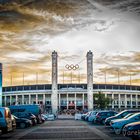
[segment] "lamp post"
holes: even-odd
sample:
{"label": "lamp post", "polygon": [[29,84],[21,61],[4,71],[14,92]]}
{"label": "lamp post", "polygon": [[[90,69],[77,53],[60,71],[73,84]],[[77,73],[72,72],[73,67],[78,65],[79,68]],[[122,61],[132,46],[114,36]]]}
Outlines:
{"label": "lamp post", "polygon": [[107,81],[106,78],[106,70],[105,72],[105,86]]}
{"label": "lamp post", "polygon": [[23,73],[23,86],[24,84],[24,71]]}
{"label": "lamp post", "polygon": [[11,87],[13,84],[13,77],[11,72],[10,79],[11,83],[10,81]]}
{"label": "lamp post", "polygon": [[119,69],[117,70],[118,74],[118,84],[120,84],[120,73]]}
{"label": "lamp post", "polygon": [[132,78],[131,80],[132,76],[131,78],[131,72],[130,74],[130,87],[132,84]]}
{"label": "lamp post", "polygon": [[38,83],[38,72],[36,72],[36,86]]}

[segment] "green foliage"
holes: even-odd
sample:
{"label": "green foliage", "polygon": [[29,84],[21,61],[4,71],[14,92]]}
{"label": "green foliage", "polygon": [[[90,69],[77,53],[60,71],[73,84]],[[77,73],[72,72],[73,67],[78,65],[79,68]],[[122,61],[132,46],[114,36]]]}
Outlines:
{"label": "green foliage", "polygon": [[94,94],[93,101],[94,99],[94,103],[96,107],[96,108],[100,109],[104,109],[107,108],[111,100],[110,99],[110,98],[104,96],[106,95],[101,92],[98,92],[98,94]]}

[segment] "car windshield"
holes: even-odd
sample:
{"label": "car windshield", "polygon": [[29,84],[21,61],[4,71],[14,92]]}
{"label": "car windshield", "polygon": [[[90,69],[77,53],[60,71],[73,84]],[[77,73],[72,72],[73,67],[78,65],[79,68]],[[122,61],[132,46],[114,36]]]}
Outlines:
{"label": "car windshield", "polygon": [[92,112],[88,112],[87,115],[90,115],[91,113]]}
{"label": "car windshield", "polygon": [[116,116],[118,117],[119,116],[125,112],[125,110],[115,115]]}
{"label": "car windshield", "polygon": [[96,115],[98,113],[94,111],[93,113],[92,111],[92,115]]}
{"label": "car windshield", "polygon": [[138,115],[140,115],[140,113],[135,113],[137,114],[134,114],[128,117],[127,119],[131,119],[137,116]]}
{"label": "car windshield", "polygon": [[133,113],[131,113],[127,115],[123,118],[125,119],[133,115]]}

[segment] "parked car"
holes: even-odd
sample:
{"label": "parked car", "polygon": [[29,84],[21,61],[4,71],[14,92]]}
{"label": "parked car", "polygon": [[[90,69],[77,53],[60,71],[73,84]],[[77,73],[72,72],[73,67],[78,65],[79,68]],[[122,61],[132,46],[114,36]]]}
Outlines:
{"label": "parked car", "polygon": [[47,120],[53,121],[55,119],[55,115],[53,114],[48,114],[48,119]]}
{"label": "parked car", "polygon": [[88,112],[84,114],[82,114],[81,119],[84,120],[85,120],[85,118],[88,114]]}
{"label": "parked car", "polygon": [[30,113],[22,112],[16,112],[14,113],[13,114],[13,115],[19,118],[25,118],[31,120],[33,125],[36,125],[37,124],[37,120],[36,116]]}
{"label": "parked car", "polygon": [[0,128],[2,131],[2,133],[4,133],[8,132],[13,131],[14,127],[13,129],[12,121],[11,110],[10,112],[9,108],[5,107],[0,107],[0,124],[1,128]]}
{"label": "parked car", "polygon": [[10,108],[12,115],[13,113],[16,117],[15,113],[22,113],[20,114],[25,113],[23,114],[28,113],[35,115],[36,117],[37,118],[33,120],[34,122],[33,121],[34,126],[36,123],[34,123],[36,119],[37,121],[37,123],[42,123],[41,116],[42,113],[40,105],[36,104],[31,104],[27,105],[12,105],[8,107]]}
{"label": "parked car", "polygon": [[120,134],[122,131],[122,130],[126,124],[133,123],[131,122],[136,122],[140,121],[140,113],[136,113],[131,116],[127,118],[120,119],[112,120],[110,124],[111,124],[111,126],[114,130],[116,134]]}
{"label": "parked car", "polygon": [[41,120],[43,124],[46,120],[45,117],[41,115]]}
{"label": "parked car", "polygon": [[75,116],[75,120],[81,120],[81,118],[82,114],[80,113],[76,113]]}
{"label": "parked car", "polygon": [[134,140],[140,140],[140,132],[139,134],[140,130],[140,121],[138,122],[136,122],[125,125],[125,127],[123,129],[123,134],[124,136],[132,138]]}
{"label": "parked car", "polygon": [[96,113],[97,115],[98,111],[92,111],[89,117],[88,118],[89,123],[90,122],[94,122],[96,117]]}
{"label": "parked car", "polygon": [[136,113],[140,111],[137,110],[125,110],[119,113],[114,116],[108,117],[105,121],[105,125],[108,126],[110,125],[111,120],[119,119],[123,118],[127,115],[131,113]]}
{"label": "parked car", "polygon": [[28,119],[24,118],[19,118],[13,115],[14,119],[15,117],[16,122],[16,126],[19,128],[23,128],[30,127],[32,125],[32,121]]}
{"label": "parked car", "polygon": [[85,117],[85,119],[87,122],[90,115],[91,115],[92,111],[90,111],[90,113],[89,111]]}
{"label": "parked car", "polygon": [[48,115],[46,114],[41,114],[41,116],[43,116],[46,121],[48,119]]}
{"label": "parked car", "polygon": [[116,115],[117,113],[113,111],[100,111],[96,114],[95,121],[96,123],[100,123],[105,124],[105,119],[112,116]]}
{"label": "parked car", "polygon": [[133,115],[134,114],[136,113],[131,113],[122,118],[123,119],[125,119]]}

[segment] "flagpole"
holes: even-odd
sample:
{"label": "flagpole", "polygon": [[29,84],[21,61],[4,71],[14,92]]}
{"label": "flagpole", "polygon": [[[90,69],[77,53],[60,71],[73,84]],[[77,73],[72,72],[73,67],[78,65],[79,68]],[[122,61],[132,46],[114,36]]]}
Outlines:
{"label": "flagpole", "polygon": [[11,87],[13,83],[12,80],[13,80],[12,73],[11,74]]}
{"label": "flagpole", "polygon": [[23,73],[23,86],[24,84],[24,71]]}

